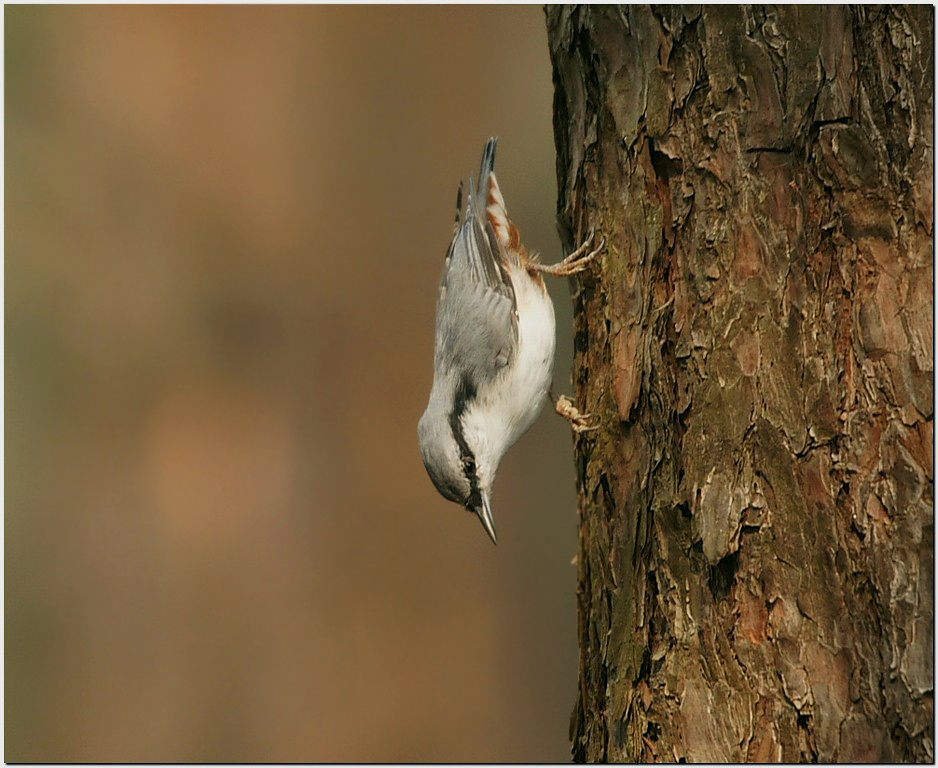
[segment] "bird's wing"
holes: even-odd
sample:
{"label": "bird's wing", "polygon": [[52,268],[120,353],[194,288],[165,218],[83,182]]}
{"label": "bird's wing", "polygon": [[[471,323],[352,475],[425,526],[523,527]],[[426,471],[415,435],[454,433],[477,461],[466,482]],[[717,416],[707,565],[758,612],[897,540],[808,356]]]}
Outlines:
{"label": "bird's wing", "polygon": [[[514,291],[491,224],[486,217],[484,205],[471,182],[465,218],[457,227],[447,255],[437,308],[436,358],[438,370],[449,371],[457,366],[475,382],[485,381],[496,375],[511,360],[517,340],[517,317]],[[487,144],[482,169],[483,178],[490,174],[494,161],[494,139]]]}

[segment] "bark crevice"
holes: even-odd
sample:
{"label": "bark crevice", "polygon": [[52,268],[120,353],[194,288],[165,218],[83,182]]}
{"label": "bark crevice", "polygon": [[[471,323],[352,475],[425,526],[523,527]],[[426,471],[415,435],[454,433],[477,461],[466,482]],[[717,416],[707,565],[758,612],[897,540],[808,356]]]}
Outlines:
{"label": "bark crevice", "polygon": [[579,693],[570,726],[576,760],[930,761],[933,757],[933,483],[932,234],[933,9],[926,7],[592,7],[549,7],[547,21],[554,75],[559,219],[568,248],[591,226],[608,239],[600,275],[575,296],[575,389],[601,429],[576,438],[580,526],[577,597],[581,651]]}

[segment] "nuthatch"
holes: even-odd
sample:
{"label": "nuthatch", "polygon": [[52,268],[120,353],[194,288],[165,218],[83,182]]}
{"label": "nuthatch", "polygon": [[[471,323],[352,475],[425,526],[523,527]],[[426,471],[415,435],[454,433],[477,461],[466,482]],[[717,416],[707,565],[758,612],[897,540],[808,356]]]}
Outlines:
{"label": "nuthatch", "polygon": [[[471,180],[465,215],[460,225],[462,188],[460,184],[453,238],[446,256],[437,305],[433,382],[428,405],[418,424],[419,443],[425,467],[437,490],[447,499],[459,503],[478,516],[493,542],[497,540],[490,498],[497,467],[508,448],[529,428],[544,404],[551,382],[555,343],[554,309],[540,273],[566,277],[582,271],[603,246],[584,256],[593,237],[557,265],[542,265],[522,244],[518,230],[509,218],[494,172],[496,141],[493,137],[485,145],[477,192]],[[557,410],[571,420],[577,432],[587,428],[583,418],[564,397]]]}

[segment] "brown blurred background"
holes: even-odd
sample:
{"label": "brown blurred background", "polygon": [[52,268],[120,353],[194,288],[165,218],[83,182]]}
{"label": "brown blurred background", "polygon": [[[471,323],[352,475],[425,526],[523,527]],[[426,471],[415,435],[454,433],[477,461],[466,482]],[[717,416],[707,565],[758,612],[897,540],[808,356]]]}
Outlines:
{"label": "brown blurred background", "polygon": [[[500,135],[498,172],[512,214],[530,246],[557,260],[551,78],[543,14],[539,7],[7,7],[5,11],[6,95],[6,233],[5,759],[20,761],[565,761],[576,679],[574,478],[570,429],[548,409],[504,460],[494,494],[500,545],[493,547],[476,519],[436,494],[419,459],[415,427],[430,388],[435,294],[450,234],[457,183],[477,170],[485,138]],[[558,312],[557,391],[569,391],[570,305],[566,284],[551,285]]]}

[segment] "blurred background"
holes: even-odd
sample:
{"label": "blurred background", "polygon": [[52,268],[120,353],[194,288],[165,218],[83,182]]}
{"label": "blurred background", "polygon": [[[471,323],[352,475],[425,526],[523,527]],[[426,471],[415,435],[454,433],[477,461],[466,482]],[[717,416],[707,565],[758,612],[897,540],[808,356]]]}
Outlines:
{"label": "blurred background", "polygon": [[[548,409],[503,461],[493,497],[500,544],[494,548],[476,518],[437,495],[420,461],[415,429],[431,385],[435,296],[451,231],[457,182],[477,172],[485,139],[500,135],[498,173],[508,206],[527,243],[552,262],[562,256],[556,229],[551,75],[543,13],[539,7],[5,7],[5,343],[5,759],[14,761],[566,761],[577,674],[575,579],[576,518],[570,429]],[[570,301],[566,284],[554,281],[559,337],[554,391],[570,392]]]}

